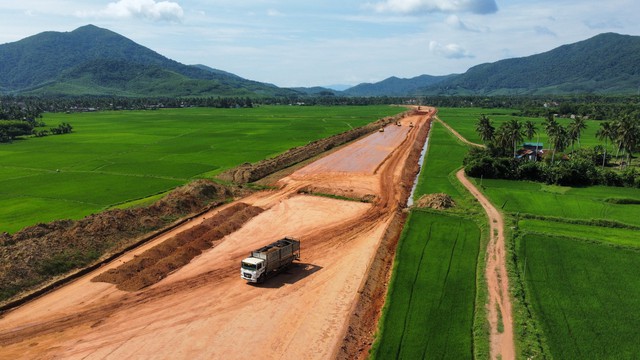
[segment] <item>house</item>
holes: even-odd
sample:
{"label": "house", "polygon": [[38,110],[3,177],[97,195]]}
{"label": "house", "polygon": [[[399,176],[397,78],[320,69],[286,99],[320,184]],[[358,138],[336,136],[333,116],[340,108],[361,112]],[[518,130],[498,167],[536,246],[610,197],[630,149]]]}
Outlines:
{"label": "house", "polygon": [[517,153],[517,158],[522,158],[526,159],[530,161],[537,161],[542,157],[543,153],[543,143],[535,142],[527,142],[523,143],[522,147]]}

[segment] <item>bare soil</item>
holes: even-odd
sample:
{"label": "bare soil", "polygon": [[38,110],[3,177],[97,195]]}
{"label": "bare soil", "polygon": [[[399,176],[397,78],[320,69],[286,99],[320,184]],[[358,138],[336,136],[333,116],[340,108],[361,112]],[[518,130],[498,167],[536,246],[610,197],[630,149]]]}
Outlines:
{"label": "bare soil", "polygon": [[488,316],[490,327],[490,353],[491,359],[499,359],[508,360],[515,359],[515,350],[513,330],[513,320],[509,289],[509,281],[506,266],[506,256],[504,230],[504,221],[502,215],[480,191],[466,178],[463,169],[455,173],[458,179],[472,194],[480,203],[487,214],[490,225],[490,240],[487,248],[485,276],[487,280],[489,293]]}
{"label": "bare soil", "polygon": [[428,194],[421,196],[419,200],[415,203],[417,207],[426,208],[430,208],[434,209],[439,210],[447,209],[455,206],[455,202],[450,195],[443,193],[436,193],[434,194]]}
{"label": "bare soil", "polygon": [[[0,321],[0,345],[3,355],[9,358],[80,358],[93,359],[148,358],[245,359],[250,356],[271,359],[303,358],[312,359],[365,357],[371,342],[386,290],[386,281],[403,219],[401,210],[406,202],[428,126],[431,111],[404,118],[402,127],[388,126],[385,132],[377,132],[362,140],[367,146],[355,143],[334,153],[335,169],[328,164],[298,171],[279,181],[277,189],[258,192],[241,199],[242,203],[264,210],[202,252],[187,264],[174,270],[156,283],[133,292],[120,290],[115,285],[91,280],[139,257],[147,251],[173,238],[192,239],[204,235],[203,227],[216,223],[217,215],[237,205],[231,204],[210,211],[70,284],[3,315]],[[285,272],[258,286],[249,285],[239,278],[239,261],[252,250],[284,236],[294,236],[302,240],[302,260]],[[371,204],[298,194],[305,187],[316,187],[339,193],[374,194]],[[362,161],[367,165],[344,166]],[[411,121],[416,127],[406,126]]]}
{"label": "bare soil", "polygon": [[92,261],[99,261],[101,256],[105,257],[123,250],[135,243],[144,241],[149,232],[168,226],[178,218],[191,215],[200,211],[208,204],[219,204],[235,194],[230,189],[207,180],[199,180],[175,190],[151,206],[125,210],[117,209],[91,215],[81,220],[62,220],[28,227],[12,235],[5,233],[0,236],[0,300],[7,300],[10,288],[22,293],[12,299],[19,301],[21,296],[28,296],[30,292],[38,290],[38,286],[56,280],[54,270],[66,265],[60,263],[69,258],[76,258],[76,266],[88,265]]}

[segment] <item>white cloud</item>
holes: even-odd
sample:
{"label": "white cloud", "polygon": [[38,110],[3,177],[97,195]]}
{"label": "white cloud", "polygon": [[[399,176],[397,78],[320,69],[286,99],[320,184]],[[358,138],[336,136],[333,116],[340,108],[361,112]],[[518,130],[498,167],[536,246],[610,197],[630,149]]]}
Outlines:
{"label": "white cloud", "polygon": [[469,12],[479,14],[484,14],[495,13],[498,9],[495,0],[385,0],[385,1],[372,4],[369,6],[378,12],[391,12],[405,14],[409,14],[425,12],[443,12],[448,13]]}
{"label": "white cloud", "polygon": [[534,29],[535,33],[539,35],[548,36],[557,37],[557,34],[548,28],[543,26],[535,26]]}
{"label": "white cloud", "polygon": [[179,22],[184,15],[184,11],[178,3],[169,1],[141,0],[121,0],[109,3],[102,11],[90,13],[85,12],[75,14],[81,17],[92,16],[115,18],[129,18],[134,17],[157,21]]}
{"label": "white cloud", "polygon": [[456,29],[465,31],[474,32],[481,32],[481,30],[475,26],[471,26],[464,22],[456,15],[451,15],[446,19],[446,23],[450,26]]}
{"label": "white cloud", "polygon": [[452,59],[473,58],[474,56],[461,46],[453,43],[444,45],[440,43],[432,40],[429,44],[429,50],[435,55],[447,58]]}
{"label": "white cloud", "polygon": [[277,10],[273,9],[268,9],[267,12],[267,16],[268,16],[272,17],[283,16],[283,14]]}

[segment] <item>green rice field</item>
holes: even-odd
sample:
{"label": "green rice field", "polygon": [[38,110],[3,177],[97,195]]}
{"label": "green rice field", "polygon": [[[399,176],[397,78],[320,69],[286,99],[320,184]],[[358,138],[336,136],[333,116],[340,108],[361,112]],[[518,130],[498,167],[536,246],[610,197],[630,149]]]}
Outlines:
{"label": "green rice field", "polygon": [[[517,240],[518,269],[526,285],[527,297],[534,311],[535,316],[544,333],[544,340],[552,357],[558,359],[637,359],[640,349],[638,334],[640,327],[640,277],[636,274],[640,266],[640,253],[637,248],[622,248],[553,235],[527,234]],[[587,236],[599,237],[595,235],[582,234]]]}
{"label": "green rice field", "polygon": [[449,176],[462,166],[463,157],[468,153],[468,147],[460,142],[443,126],[437,122],[433,122],[430,130],[428,151],[425,159],[416,190],[416,200],[421,194],[442,193],[447,193],[457,202],[461,201],[462,195],[459,189],[452,185]]}
{"label": "green rice field", "polygon": [[410,215],[397,249],[392,279],[378,336],[371,352],[371,359],[473,359],[473,331],[477,264],[480,245],[480,231],[477,225],[471,220],[448,215],[414,210]]}
{"label": "green rice field", "polygon": [[331,107],[266,106],[246,109],[220,109],[208,108],[166,109],[151,111],[124,111],[60,114],[47,113],[42,120],[51,128],[64,121],[73,125],[73,134],[24,139],[0,145],[0,231],[14,232],[28,225],[64,218],[79,218],[123,203],[134,202],[168,191],[193,179],[211,177],[225,170],[246,162],[254,162],[280,154],[290,148],[367,124],[381,117],[401,113],[405,108],[382,106],[349,106]]}
{"label": "green rice field", "polygon": [[[511,109],[494,109],[472,108],[439,108],[438,116],[446,122],[468,140],[477,143],[482,143],[480,138],[475,129],[478,118],[483,114],[490,118],[494,127],[498,128],[501,124],[510,120],[515,119],[523,123],[530,120],[538,127],[538,135],[530,140],[525,138],[525,141],[542,142],[546,147],[548,143],[548,138],[543,127],[544,118],[523,117],[511,115],[519,111]],[[587,127],[583,132],[581,136],[581,145],[591,147],[605,144],[597,140],[595,135],[600,126],[601,121],[591,120],[586,120]],[[557,121],[565,127],[572,119],[558,118]],[[613,151],[613,147],[609,144],[609,152]]]}
{"label": "green rice field", "polygon": [[599,219],[622,222],[627,224],[640,226],[640,204],[618,204],[610,202],[609,199],[622,198],[640,200],[640,189],[598,186],[579,188],[566,187],[523,181],[484,179],[482,183],[483,190],[497,207],[509,212],[518,213],[526,213],[538,215],[571,219],[582,219],[586,220]]}

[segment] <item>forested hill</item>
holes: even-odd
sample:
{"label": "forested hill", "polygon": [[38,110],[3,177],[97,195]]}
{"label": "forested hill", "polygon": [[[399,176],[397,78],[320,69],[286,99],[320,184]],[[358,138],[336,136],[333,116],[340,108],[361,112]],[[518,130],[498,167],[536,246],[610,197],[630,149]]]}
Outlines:
{"label": "forested hill", "polygon": [[473,67],[464,74],[432,86],[425,86],[421,91],[426,94],[474,94],[479,95],[534,94],[593,93],[612,94],[617,93],[636,94],[640,85],[640,37],[610,33],[605,33],[581,42],[562,46],[550,51],[528,57],[509,59]]}
{"label": "forested hill", "polygon": [[44,32],[16,42],[0,45],[0,92],[6,93],[107,95],[112,94],[138,96],[172,96],[203,95],[234,96],[290,94],[291,90],[281,89],[275,86],[248,80],[226,72],[201,66],[188,66],[167,58],[114,32],[91,25],[87,25],[70,32]]}
{"label": "forested hill", "polygon": [[455,76],[456,75],[440,76],[421,75],[410,79],[404,79],[396,77],[391,77],[374,84],[370,83],[363,83],[355,86],[344,91],[343,94],[350,96],[401,96],[414,95],[418,89],[439,83]]}

